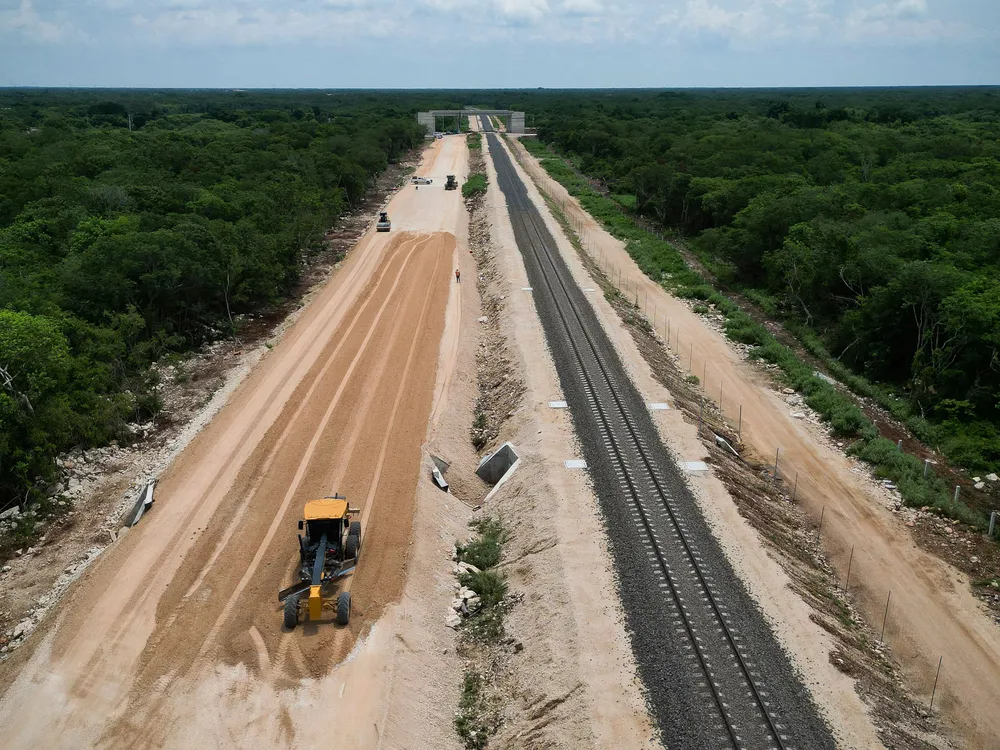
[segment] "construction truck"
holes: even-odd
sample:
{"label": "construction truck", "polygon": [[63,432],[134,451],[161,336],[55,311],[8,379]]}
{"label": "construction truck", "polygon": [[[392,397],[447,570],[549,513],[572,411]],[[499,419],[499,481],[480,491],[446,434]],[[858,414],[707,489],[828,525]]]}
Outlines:
{"label": "construction truck", "polygon": [[303,519],[298,522],[298,528],[306,533],[298,535],[300,557],[299,582],[279,592],[278,598],[284,605],[284,627],[294,629],[304,612],[311,623],[320,621],[324,607],[334,608],[338,625],[347,625],[350,619],[351,605],[350,591],[340,591],[334,603],[331,599],[336,581],[352,573],[357,563],[361,547],[361,523],[351,518],[360,514],[360,510],[349,506],[345,497],[336,495],[310,501],[305,506]]}
{"label": "construction truck", "polygon": [[457,181],[454,175],[447,175],[445,190],[453,190],[457,189],[458,185]]}
{"label": "construction truck", "polygon": [[391,228],[391,222],[386,211],[381,211],[379,215],[379,219],[376,225],[377,232],[389,232]]}

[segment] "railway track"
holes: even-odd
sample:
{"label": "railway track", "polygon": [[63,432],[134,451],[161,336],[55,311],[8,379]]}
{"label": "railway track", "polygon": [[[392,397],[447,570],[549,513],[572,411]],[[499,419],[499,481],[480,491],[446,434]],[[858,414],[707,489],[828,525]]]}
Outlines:
{"label": "railway track", "polygon": [[491,153],[538,309],[608,527],[633,647],[653,713],[668,747],[788,750],[834,747],[830,735],[776,641],[712,537],[683,478],[660,441],[647,410],[578,284],[574,281],[525,186],[488,122],[483,123]]}

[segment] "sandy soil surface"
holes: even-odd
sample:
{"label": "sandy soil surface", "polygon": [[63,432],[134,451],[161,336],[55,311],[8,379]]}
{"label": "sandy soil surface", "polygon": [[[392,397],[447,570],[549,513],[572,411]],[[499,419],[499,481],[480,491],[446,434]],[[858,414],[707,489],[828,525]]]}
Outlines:
{"label": "sandy soil surface", "polygon": [[524,643],[524,649],[514,657],[515,681],[521,686],[510,721],[497,738],[497,746],[513,748],[658,748],[635,671],[598,506],[586,472],[565,469],[564,460],[578,458],[574,431],[567,411],[548,407],[548,401],[562,399],[558,379],[530,293],[525,272],[490,158],[486,157],[490,180],[487,195],[494,245],[505,279],[498,291],[506,297],[506,331],[518,360],[517,368],[526,385],[524,404],[500,436],[513,442],[523,460],[520,469],[492,498],[489,510],[507,519],[511,528],[510,557],[504,564],[514,591],[522,592],[525,600],[509,615],[509,629]]}
{"label": "sandy soil surface", "polygon": [[868,494],[866,483],[852,462],[825,442],[816,440],[802,420],[797,419],[760,371],[742,359],[738,351],[684,304],[646,277],[629,257],[621,243],[606,233],[522,148],[518,151],[532,174],[553,198],[565,204],[567,213],[578,226],[588,248],[639,302],[659,330],[668,319],[672,345],[702,382],[706,394],[718,403],[721,390],[725,412],[735,421],[738,407],[742,405],[743,441],[761,456],[773,456],[780,447],[780,464],[785,477],[798,475],[797,498],[817,520],[823,512],[822,536],[826,553],[845,576],[853,548],[850,594],[870,623],[881,624],[887,593],[893,591],[885,637],[913,690],[929,699],[940,655],[945,657],[935,703],[970,748],[995,748],[1000,731],[1000,715],[993,709],[1000,690],[1000,635],[968,588],[968,581],[954,568],[917,547],[904,523]]}
{"label": "sandy soil surface", "polygon": [[[388,204],[394,232],[367,235],[333,278],[218,415],[162,477],[153,513],[87,572],[58,613],[0,670],[0,747],[128,746],[165,747],[318,744],[337,726],[339,736],[371,747],[381,741],[398,635],[375,621],[403,591],[421,449],[436,392],[440,403],[449,385],[436,374],[456,251],[455,233],[464,213],[462,202],[443,190],[444,174],[462,174],[466,156],[463,138],[432,143],[418,172],[436,179],[420,192],[407,187]],[[306,499],[340,491],[362,508],[364,550],[357,574],[347,582],[354,598],[353,622],[344,630],[324,621],[283,633],[276,591],[291,581],[296,558],[295,525]]]}

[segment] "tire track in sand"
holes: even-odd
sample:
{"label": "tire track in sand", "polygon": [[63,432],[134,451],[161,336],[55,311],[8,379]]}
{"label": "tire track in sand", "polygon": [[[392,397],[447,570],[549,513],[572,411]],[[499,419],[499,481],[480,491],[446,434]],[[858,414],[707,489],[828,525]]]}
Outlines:
{"label": "tire track in sand", "polygon": [[[344,333],[318,373],[310,379],[308,373],[299,387],[309,383],[308,389],[279,438],[269,452],[265,470],[259,473],[253,491],[257,490],[268,469],[312,396],[366,311],[379,297],[372,293],[381,286],[392,267],[392,263],[385,263],[378,277],[367,284],[366,293],[354,305],[355,312]],[[92,683],[109,650],[134,627],[150,597],[159,595],[159,586],[146,586],[126,615],[113,623],[78,678],[71,686],[73,692],[79,694],[88,692],[93,687]],[[237,457],[227,463],[201,495],[202,500],[210,496],[225,478],[231,485],[242,464]],[[404,272],[417,250],[425,241],[410,248],[397,272],[378,314],[380,317],[404,277]],[[169,550],[181,547],[181,539],[188,535],[202,504],[194,504],[168,545]],[[239,524],[233,521],[226,533],[230,538]],[[241,446],[253,430],[249,429],[242,433]],[[201,580],[213,568],[207,564],[202,571]],[[154,648],[158,639],[155,632],[150,641]],[[247,500],[242,507],[244,511],[252,494],[246,493]],[[214,563],[222,549],[220,545],[212,562]],[[254,429],[260,429],[260,422],[254,422]],[[172,626],[175,613],[166,624]],[[405,236],[400,236],[399,244],[405,242]],[[304,357],[304,353],[296,361],[297,365]],[[258,415],[266,409],[258,409]]]}
{"label": "tire track in sand", "polygon": [[[318,424],[294,422],[301,428],[307,426],[310,438],[308,447],[298,458],[294,476],[290,482],[282,480],[286,490],[281,504],[276,508],[266,506],[266,492],[252,502],[255,508],[254,524],[259,527],[262,522],[258,511],[265,511],[270,518],[268,529],[261,539],[246,538],[253,532],[242,528],[238,531],[242,552],[247,541],[257,549],[245,570],[240,564],[241,577],[232,590],[222,611],[215,610],[211,586],[200,593],[208,595],[189,602],[191,611],[185,614],[185,623],[195,626],[194,632],[183,632],[185,628],[175,629],[168,647],[165,643],[155,668],[146,670],[139,681],[146,689],[132,691],[134,698],[126,715],[104,737],[111,745],[156,746],[169,734],[172,696],[183,694],[190,685],[185,676],[198,674],[213,663],[221,645],[229,648],[237,634],[233,625],[241,626],[248,647],[237,657],[255,669],[266,657],[270,664],[264,675],[295,682],[295,675],[314,674],[340,650],[328,641],[336,633],[338,645],[357,632],[356,628],[335,630],[321,625],[322,656],[317,663],[317,653],[301,654],[299,638],[307,634],[306,628],[284,636],[283,641],[291,639],[294,646],[289,654],[281,645],[273,651],[278,655],[272,659],[267,646],[275,634],[267,621],[258,629],[259,641],[250,630],[250,625],[241,625],[247,605],[251,606],[250,614],[262,608],[258,589],[248,601],[245,590],[263,560],[281,560],[280,568],[287,571],[289,556],[295,551],[284,544],[272,544],[278,528],[289,523],[289,510],[292,499],[306,497],[299,491],[305,471],[316,474],[316,447],[331,430],[327,428],[334,412],[353,417],[344,431],[333,430],[338,442],[333,446],[338,466],[319,481],[329,489],[329,477],[343,476],[345,467],[350,466],[358,450],[353,446],[362,427],[375,434],[365,436],[368,445],[374,437],[383,444],[395,432],[401,401],[412,385],[410,376],[415,364],[417,348],[434,338],[435,327],[426,325],[434,301],[438,306],[447,295],[442,293],[442,283],[420,283],[444,277],[445,249],[450,249],[451,239],[445,240],[439,234],[431,247],[427,247],[428,238],[420,239],[412,252],[423,257],[411,272],[408,266],[403,273],[412,281],[383,306],[379,317],[357,333],[364,336],[359,346],[352,345],[347,355],[352,357]],[[379,383],[380,376],[394,360],[402,366],[392,371],[391,380],[399,379],[392,414],[388,419],[380,414],[376,420],[367,419],[367,408],[357,408],[385,393],[387,383]],[[200,639],[197,620],[191,620],[190,615],[200,609],[203,614],[218,615],[205,637]],[[369,474],[363,458],[376,452],[368,450],[350,473],[355,481],[361,481],[360,473]],[[370,345],[376,335],[384,334],[386,328],[392,331],[389,337],[397,343],[390,345],[382,335],[378,343],[381,348]],[[200,647],[191,662],[185,667],[184,648],[190,653],[200,640]],[[265,608],[273,615],[273,592],[268,590]],[[364,503],[366,513],[362,520],[366,525],[375,501]],[[344,401],[347,391],[359,390],[357,401]],[[408,421],[420,421],[422,434],[425,428],[425,419],[416,420],[411,409]],[[232,623],[228,622],[238,606],[241,618]],[[226,556],[216,556],[215,570],[224,563]],[[365,549],[370,553],[375,549],[369,536]],[[306,642],[313,651],[319,644],[311,638]],[[382,449],[379,476],[387,458]],[[275,616],[273,630],[278,630],[281,619]],[[401,521],[409,532],[408,517],[401,516]],[[316,397],[324,405],[327,398],[320,392]],[[346,445],[342,450],[341,436],[348,436]],[[356,612],[361,622],[366,622],[362,612]],[[310,495],[316,487],[305,487]],[[316,382],[319,388],[324,381],[320,377]],[[406,301],[396,303],[398,297],[405,297]],[[383,502],[391,502],[393,498],[384,498]],[[277,472],[280,476],[284,469],[278,468]],[[358,378],[364,372],[368,377]]]}
{"label": "tire track in sand", "polygon": [[[411,342],[402,376],[394,398],[392,409],[384,431],[379,453],[374,472],[369,483],[369,492],[362,506],[361,522],[362,528],[362,539],[365,539],[374,506],[374,502],[379,486],[388,450],[389,443],[394,434],[394,428],[404,394],[409,384],[408,377],[412,367],[420,340],[419,336],[414,336]],[[337,654],[342,653],[351,631],[345,628],[336,631],[331,648]],[[428,285],[425,292],[420,314],[416,327],[418,331],[423,327],[430,306],[432,285]],[[437,255],[432,278],[436,278],[440,272],[441,254]],[[348,579],[342,590],[350,591],[353,579]],[[345,461],[340,466],[345,467],[351,462]]]}

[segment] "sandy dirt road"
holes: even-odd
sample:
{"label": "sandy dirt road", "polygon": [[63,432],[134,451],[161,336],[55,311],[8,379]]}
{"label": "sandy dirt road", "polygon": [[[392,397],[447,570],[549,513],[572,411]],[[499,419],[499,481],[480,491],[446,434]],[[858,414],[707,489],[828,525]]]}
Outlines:
{"label": "sandy dirt road", "polygon": [[[0,747],[190,747],[194,741],[217,746],[286,746],[343,724],[330,709],[331,680],[303,687],[303,680],[322,678],[349,654],[357,639],[401,593],[413,514],[417,473],[434,395],[445,387],[438,375],[438,357],[456,253],[455,231],[464,210],[459,197],[443,190],[444,174],[465,174],[465,139],[451,137],[431,144],[417,173],[435,178],[433,186],[404,188],[387,206],[394,225],[391,234],[369,233],[269,355],[160,480],[154,511],[86,574],[59,611],[0,672]],[[296,522],[306,501],[338,490],[362,509],[363,553],[356,575],[346,583],[354,599],[352,623],[345,629],[326,622],[283,633],[276,591],[291,582],[297,557]],[[373,676],[373,687],[354,682],[351,697],[379,717],[381,693]],[[387,635],[379,631],[367,639],[377,646]],[[320,718],[308,709],[326,701]]]}
{"label": "sandy dirt road", "polygon": [[791,417],[791,411],[755,368],[743,360],[723,336],[706,326],[684,303],[670,295],[639,270],[619,241],[610,236],[521,146],[515,146],[529,173],[557,200],[564,203],[568,215],[578,224],[587,246],[632,295],[636,293],[651,320],[655,315],[658,328],[669,317],[672,346],[703,382],[707,396],[718,402],[721,389],[727,413],[735,422],[737,405],[743,405],[743,440],[761,457],[773,457],[778,447],[786,476],[798,473],[797,497],[817,520],[823,512],[823,539],[827,554],[844,576],[854,547],[850,593],[870,623],[881,624],[888,591],[893,591],[885,638],[908,677],[911,688],[926,701],[930,695],[940,654],[945,659],[934,705],[960,734],[966,747],[994,749],[1000,736],[1000,713],[995,711],[996,696],[1000,694],[1000,634],[968,590],[968,581],[953,567],[918,548],[901,521],[869,495],[864,482],[843,454],[815,436],[804,422]]}

